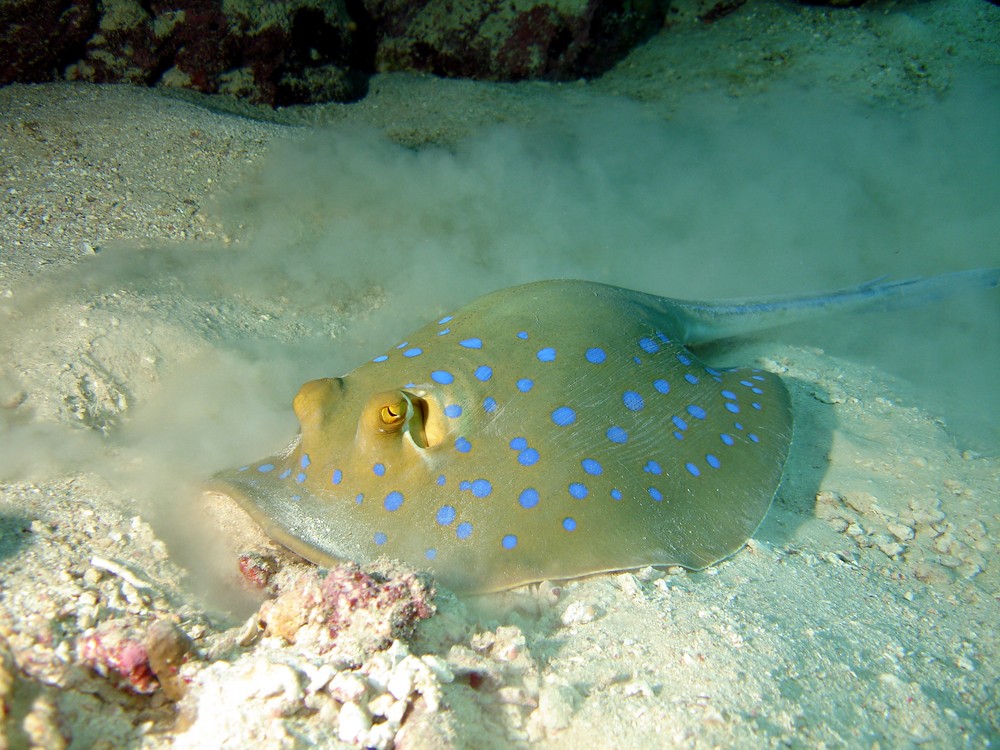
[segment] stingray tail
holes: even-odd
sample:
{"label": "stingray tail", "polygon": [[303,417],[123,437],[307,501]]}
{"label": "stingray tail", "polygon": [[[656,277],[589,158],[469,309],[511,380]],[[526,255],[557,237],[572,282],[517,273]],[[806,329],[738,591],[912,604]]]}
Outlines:
{"label": "stingray tail", "polygon": [[920,277],[897,281],[887,281],[882,277],[854,286],[830,292],[756,299],[738,299],[715,302],[691,302],[671,300],[681,311],[679,324],[684,332],[684,342],[690,344],[703,343],[797,322],[825,315],[847,312],[886,312],[927,304],[961,293],[997,287],[1000,282],[1000,269],[975,269],[927,277]]}

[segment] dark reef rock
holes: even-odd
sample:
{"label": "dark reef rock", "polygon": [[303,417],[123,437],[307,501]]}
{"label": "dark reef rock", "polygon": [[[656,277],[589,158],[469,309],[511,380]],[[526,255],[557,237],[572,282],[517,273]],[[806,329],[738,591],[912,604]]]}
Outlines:
{"label": "dark reef rock", "polygon": [[81,55],[85,44],[97,27],[99,15],[93,0],[0,0],[0,85],[15,82],[42,82],[59,78],[62,70]]}
{"label": "dark reef rock", "polygon": [[185,87],[208,93],[225,93],[271,106],[332,100],[349,101],[363,97],[374,53],[344,0],[287,0],[279,2],[200,0],[73,2],[69,0],[0,0],[0,59],[4,60],[0,82],[66,79]]}
{"label": "dark reef rock", "polygon": [[532,79],[565,80],[600,75],[661,27],[669,0],[339,0],[19,0],[0,0],[0,84],[64,79],[184,87],[207,93],[223,93],[271,106],[328,101],[353,101],[365,95],[369,76],[375,71],[402,70],[501,81]]}
{"label": "dark reef rock", "polygon": [[530,79],[568,80],[598,75],[609,69],[637,44],[648,38],[662,26],[667,3],[656,0],[467,0],[363,0],[375,26],[377,38],[376,67],[380,71],[403,70],[430,72],[436,75],[506,81]]}

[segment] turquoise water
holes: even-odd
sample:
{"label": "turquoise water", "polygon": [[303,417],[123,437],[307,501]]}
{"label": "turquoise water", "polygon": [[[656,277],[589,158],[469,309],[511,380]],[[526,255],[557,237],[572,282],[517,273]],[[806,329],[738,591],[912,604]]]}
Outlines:
{"label": "turquoise water", "polygon": [[[883,276],[903,278],[1000,264],[1000,217],[994,198],[1000,191],[1000,80],[971,73],[939,100],[911,109],[852,102],[832,93],[787,86],[727,103],[711,95],[693,96],[666,122],[637,105],[598,99],[585,106],[556,103],[531,126],[491,127],[451,147],[403,148],[371,133],[330,129],[276,150],[256,181],[233,201],[231,211],[255,233],[231,283],[250,286],[263,296],[277,277],[295,305],[316,310],[334,295],[378,283],[388,294],[382,314],[348,327],[363,342],[319,355],[313,375],[349,369],[423,321],[495,288],[542,278],[585,278],[689,300],[830,290]],[[986,292],[949,300],[931,309],[870,318],[843,317],[776,335],[877,366],[915,382],[918,396],[953,418],[970,439],[997,445],[1000,438],[990,416],[1000,404],[990,378],[1000,365],[1000,294]]]}

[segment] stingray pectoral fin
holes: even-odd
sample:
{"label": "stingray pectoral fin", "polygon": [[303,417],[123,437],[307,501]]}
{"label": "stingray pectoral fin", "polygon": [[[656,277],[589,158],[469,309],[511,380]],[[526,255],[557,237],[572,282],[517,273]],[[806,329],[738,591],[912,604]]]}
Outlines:
{"label": "stingray pectoral fin", "polygon": [[[780,484],[791,441],[793,420],[788,390],[775,374],[744,369],[720,372],[711,389],[722,396],[710,411],[680,399],[678,412],[687,418],[660,420],[659,452],[650,454],[640,445],[632,465],[638,466],[637,483],[612,485],[612,499],[620,486],[626,489],[619,501],[574,505],[577,530],[572,537],[576,552],[559,556],[567,564],[594,571],[631,569],[652,565],[677,565],[697,571],[737,553],[755,533],[767,513]],[[592,494],[601,500],[609,488],[588,479]],[[593,528],[586,545],[579,544],[583,531]],[[553,535],[544,549],[547,554],[554,549]],[[551,571],[557,563],[547,561],[544,565]],[[542,564],[539,550],[534,565]],[[525,542],[525,553],[532,546]]]}
{"label": "stingray pectoral fin", "polygon": [[296,554],[318,565],[330,566],[345,560],[365,562],[374,557],[364,551],[369,547],[361,543],[362,532],[347,522],[339,522],[333,515],[329,499],[317,497],[305,487],[299,488],[290,496],[287,484],[268,477],[251,474],[252,469],[221,472],[205,486],[206,491],[218,493],[229,497],[255,521],[267,536]]}

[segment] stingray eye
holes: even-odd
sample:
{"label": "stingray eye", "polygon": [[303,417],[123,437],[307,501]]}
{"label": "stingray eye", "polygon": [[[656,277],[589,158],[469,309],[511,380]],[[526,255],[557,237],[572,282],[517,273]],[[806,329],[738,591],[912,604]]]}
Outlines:
{"label": "stingray eye", "polygon": [[391,403],[384,404],[378,409],[379,425],[379,432],[394,432],[401,428],[406,418],[408,404],[405,399],[401,399]]}
{"label": "stingray eye", "polygon": [[400,390],[392,390],[374,394],[370,397],[361,414],[359,437],[363,438],[368,435],[388,441],[396,441],[408,437],[417,448],[427,448],[427,438],[424,433],[427,418],[428,406],[425,400],[412,392]]}

